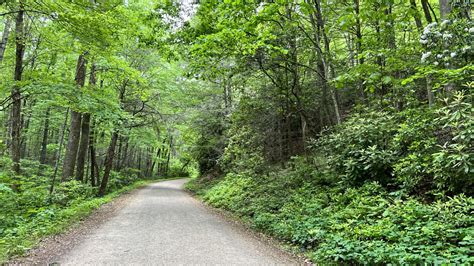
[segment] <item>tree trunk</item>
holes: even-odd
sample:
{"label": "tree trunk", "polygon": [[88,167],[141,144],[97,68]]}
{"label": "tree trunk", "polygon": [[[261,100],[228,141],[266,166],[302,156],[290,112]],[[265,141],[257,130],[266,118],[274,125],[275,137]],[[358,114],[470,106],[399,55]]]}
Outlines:
{"label": "tree trunk", "polygon": [[[113,132],[112,137],[109,146],[106,158],[104,165],[104,173],[99,190],[98,194],[99,196],[103,196],[105,195],[108,182],[111,170],[112,170],[113,165],[113,161],[115,153],[115,150],[119,136],[119,130],[117,129]],[[126,88],[128,80],[123,82],[123,84],[120,91],[119,98],[120,103],[124,103],[123,102],[125,95]]]}
{"label": "tree trunk", "polygon": [[334,110],[336,118],[336,123],[339,124],[341,123],[341,117],[340,113],[339,106],[335,89],[328,83],[333,77],[334,72],[331,65],[330,42],[329,38],[325,32],[325,23],[324,23],[320,0],[314,0],[315,13],[316,19],[316,24],[319,32],[322,36],[325,52],[323,53],[321,48],[319,45],[320,38],[318,32],[315,32],[316,40],[318,44],[318,49],[320,52],[321,61],[324,68],[324,86],[328,86],[334,106]]}
{"label": "tree trunk", "polygon": [[83,182],[84,180],[84,174],[85,162],[87,154],[89,141],[90,123],[91,114],[84,114],[82,118],[81,136],[80,141],[79,148],[77,156],[76,175],[76,180],[79,181]]}
{"label": "tree trunk", "polygon": [[46,111],[44,123],[43,132],[43,136],[41,145],[40,162],[42,165],[46,164],[47,156],[47,147],[48,141],[49,127],[49,123],[50,107],[48,107]]}
{"label": "tree trunk", "polygon": [[432,85],[431,77],[429,76],[427,76],[426,79],[426,86],[428,102],[430,107],[432,107],[433,106],[435,101]]}
{"label": "tree trunk", "polygon": [[[358,59],[357,61],[358,65],[362,65],[366,62],[365,61],[364,57],[362,56],[361,55],[363,51],[362,44],[362,37],[363,39],[362,30],[362,25],[360,17],[360,4],[359,0],[354,0],[353,2],[353,6],[356,17],[356,35],[355,33],[356,39],[356,51]],[[358,84],[360,94],[363,99],[363,100],[367,100],[364,83],[362,81]]]}
{"label": "tree trunk", "polygon": [[440,12],[440,16],[441,20],[446,19],[448,19],[447,18],[451,11],[451,5],[450,0],[439,0]]}
{"label": "tree trunk", "polygon": [[21,145],[21,97],[21,89],[18,83],[22,80],[23,66],[23,57],[25,48],[24,31],[24,2],[20,0],[19,9],[16,20],[16,55],[14,77],[15,84],[11,91],[12,106],[11,113],[11,157],[13,162],[12,169],[16,174],[20,174]]}
{"label": "tree trunk", "polygon": [[[77,155],[81,130],[81,121],[82,115],[72,109],[71,113],[71,117],[70,128],[67,147],[65,156],[63,164],[62,181],[66,181],[68,179],[73,176],[76,162],[76,157]],[[76,84],[79,87],[83,87],[85,82],[86,71],[86,67],[85,52],[79,56],[77,64],[76,73]]]}
{"label": "tree trunk", "polygon": [[169,173],[170,160],[172,148],[173,148],[173,136],[170,136],[169,147],[168,154],[167,152],[167,157],[166,166],[165,175],[168,175]]}
{"label": "tree trunk", "polygon": [[113,169],[116,171],[119,171],[120,165],[122,154],[123,139],[124,139],[123,137],[119,137],[118,142],[118,149],[116,157],[117,157],[117,160],[115,161]]}
{"label": "tree trunk", "polygon": [[95,187],[98,183],[99,179],[99,169],[96,156],[95,145],[95,139],[94,124],[91,125],[90,132],[89,148],[90,152],[90,173],[91,185]]}
{"label": "tree trunk", "polygon": [[[22,134],[20,142],[20,152],[22,157],[24,158],[28,158],[28,154],[27,143],[28,142],[27,135],[29,130],[31,117],[32,113],[31,112],[27,112],[27,114],[23,114],[21,118],[22,122],[21,120],[22,125],[21,130]],[[26,109],[27,103],[26,98],[23,103],[23,105]],[[30,102],[30,108],[34,105],[33,102]]]}
{"label": "tree trunk", "polygon": [[125,137],[124,141],[125,143],[125,145],[123,149],[121,157],[118,158],[119,161],[117,170],[120,171],[123,167],[127,165],[127,159],[129,159],[128,156],[129,144],[128,137]]}
{"label": "tree trunk", "polygon": [[432,17],[431,17],[429,5],[428,0],[421,0],[421,1],[423,12],[428,23],[432,23],[433,21]]}
{"label": "tree trunk", "polygon": [[[80,141],[77,157],[76,176],[76,180],[84,182],[84,171],[88,148],[89,140],[90,127],[90,123],[91,115],[89,114],[84,114],[82,118],[81,136]],[[95,86],[96,80],[95,66],[96,65],[92,64],[91,68],[89,85]]]}
{"label": "tree trunk", "polygon": [[414,14],[414,18],[417,29],[420,34],[423,30],[423,27],[416,3],[416,0],[410,0],[411,9],[413,10]]}
{"label": "tree trunk", "polygon": [[59,146],[56,152],[56,158],[53,176],[52,179],[49,192],[51,195],[54,190],[55,183],[61,157],[62,146],[63,146],[64,141],[64,137],[67,124],[69,115],[69,109],[67,109],[65,116],[64,122],[62,127],[59,139]]}
{"label": "tree trunk", "polygon": [[8,41],[10,32],[11,22],[10,18],[7,18],[5,21],[4,25],[4,29],[0,43],[0,66],[2,62],[3,61],[4,55]]}
{"label": "tree trunk", "polygon": [[100,196],[104,196],[105,194],[109,178],[113,163],[114,155],[115,151],[115,147],[117,143],[118,136],[118,132],[117,130],[112,134],[112,138],[110,142],[104,167],[104,173],[99,190],[98,195]]}

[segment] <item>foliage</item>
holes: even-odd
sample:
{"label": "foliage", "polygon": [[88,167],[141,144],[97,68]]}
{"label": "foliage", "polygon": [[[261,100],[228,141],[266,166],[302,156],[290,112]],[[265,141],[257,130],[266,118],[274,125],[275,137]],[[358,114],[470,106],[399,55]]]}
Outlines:
{"label": "foliage", "polygon": [[365,264],[385,264],[389,263],[414,264],[424,263],[443,264],[468,264],[473,262],[470,253],[473,247],[474,223],[471,213],[471,207],[474,203],[472,198],[461,195],[441,200],[428,204],[413,198],[400,199],[391,195],[379,184],[375,182],[368,183],[358,188],[345,188],[338,186],[315,186],[312,179],[303,177],[296,171],[281,170],[269,176],[251,176],[228,174],[225,178],[205,184],[194,181],[188,186],[211,205],[231,211],[249,222],[254,227],[287,242],[302,248],[308,256],[318,262],[331,263],[335,262]]}
{"label": "foliage", "polygon": [[24,177],[25,182],[23,182],[21,191],[16,192],[3,183],[5,181],[0,179],[0,199],[2,203],[0,210],[0,261],[4,262],[9,258],[16,255],[21,255],[37,243],[43,237],[64,231],[72,225],[90,214],[93,210],[110,201],[121,194],[143,185],[146,182],[118,175],[115,177],[120,180],[135,180],[132,182],[128,182],[126,185],[122,183],[120,188],[114,185],[106,197],[99,198],[95,197],[95,193],[96,189],[76,181],[71,181],[60,184],[50,196],[48,192],[48,179],[44,178],[37,178],[35,182],[27,181],[31,179]]}

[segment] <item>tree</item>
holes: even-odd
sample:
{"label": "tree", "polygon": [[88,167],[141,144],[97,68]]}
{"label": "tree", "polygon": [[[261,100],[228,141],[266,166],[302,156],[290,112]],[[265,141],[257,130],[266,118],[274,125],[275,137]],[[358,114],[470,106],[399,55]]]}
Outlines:
{"label": "tree", "polygon": [[[81,124],[82,114],[77,111],[71,110],[71,117],[69,131],[69,135],[64,159],[63,164],[62,177],[62,181],[65,181],[69,178],[73,176],[76,162],[78,147],[79,149],[79,142],[81,130]],[[85,57],[87,53],[83,53],[78,57],[76,69],[76,74],[75,81],[78,88],[83,87],[85,83],[86,75],[86,64],[87,62]]]}
{"label": "tree", "polygon": [[24,1],[20,1],[19,3],[15,26],[15,44],[16,48],[15,59],[15,64],[14,79],[15,83],[11,91],[12,106],[11,111],[11,155],[13,163],[13,171],[18,174],[20,173],[21,145],[21,87],[19,83],[22,81],[23,67],[23,59],[25,48],[24,23]]}

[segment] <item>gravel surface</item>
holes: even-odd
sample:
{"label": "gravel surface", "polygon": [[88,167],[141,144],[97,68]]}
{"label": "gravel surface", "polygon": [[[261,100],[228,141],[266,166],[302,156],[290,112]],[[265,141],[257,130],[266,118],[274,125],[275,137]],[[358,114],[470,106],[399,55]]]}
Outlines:
{"label": "gravel surface", "polygon": [[[58,248],[56,254],[34,259],[20,261],[20,263],[38,263],[43,264],[58,263],[62,265],[164,265],[257,265],[298,264],[298,262],[277,248],[258,239],[238,226],[204,207],[202,204],[183,191],[182,187],[187,180],[181,179],[155,183],[140,190],[128,197],[122,198],[115,205],[119,210],[113,210],[102,217],[105,221],[94,220],[89,227],[82,230],[79,225],[80,234],[74,235],[65,249]],[[51,248],[46,244],[43,249],[47,250]]]}
{"label": "gravel surface", "polygon": [[85,237],[104,223],[113,217],[122,209],[127,205],[131,198],[133,198],[140,190],[138,189],[124,194],[110,202],[103,205],[84,220],[79,222],[63,233],[46,238],[41,241],[38,246],[28,251],[26,255],[22,257],[13,259],[6,264],[8,265],[47,265],[56,262],[62,255],[66,253],[82,241]]}

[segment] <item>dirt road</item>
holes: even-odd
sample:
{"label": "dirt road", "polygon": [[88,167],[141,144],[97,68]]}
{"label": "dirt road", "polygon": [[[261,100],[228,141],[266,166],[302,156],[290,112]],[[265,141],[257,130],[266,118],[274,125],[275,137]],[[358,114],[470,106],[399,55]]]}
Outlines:
{"label": "dirt road", "polygon": [[181,179],[155,183],[141,190],[132,197],[126,206],[113,217],[84,237],[82,241],[57,261],[62,265],[95,265],[99,264],[142,265],[188,265],[192,264],[207,265],[260,265],[293,264],[297,263],[280,252],[250,235],[240,228],[208,210],[197,201],[181,189],[187,180]]}

